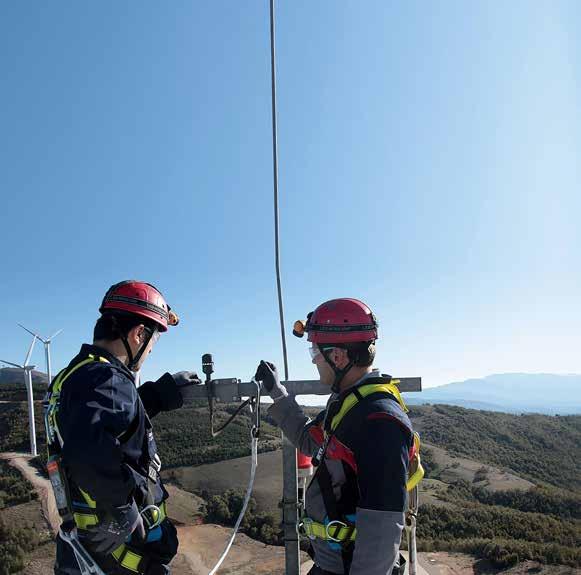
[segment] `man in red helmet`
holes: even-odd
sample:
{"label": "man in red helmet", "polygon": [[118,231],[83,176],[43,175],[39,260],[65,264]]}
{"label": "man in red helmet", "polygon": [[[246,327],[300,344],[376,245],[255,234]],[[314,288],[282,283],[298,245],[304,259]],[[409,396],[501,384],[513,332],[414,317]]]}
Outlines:
{"label": "man in red helmet", "polygon": [[305,515],[300,522],[300,532],[311,540],[311,549],[315,564],[309,573],[313,575],[349,574],[354,575],[387,575],[400,572],[399,547],[404,524],[409,462],[412,456],[413,431],[398,389],[390,377],[373,368],[377,330],[377,321],[369,308],[361,301],[344,298],[323,303],[303,321],[296,322],[293,333],[301,338],[305,331],[312,346],[309,353],[319,373],[321,382],[329,386],[332,393],[326,408],[313,420],[306,416],[293,397],[289,396],[273,364],[261,361],[255,377],[261,382],[275,402],[268,413],[276,421],[290,441],[304,454],[312,456],[316,471],[306,493]]}
{"label": "man in red helmet", "polygon": [[[119,575],[135,574],[162,575],[170,572],[168,565],[177,552],[178,543],[175,529],[166,515],[165,501],[168,496],[159,474],[161,467],[150,420],[160,412],[180,408],[191,396],[192,385],[200,382],[194,372],[165,373],[159,380],[136,387],[134,375],[141,367],[161,334],[178,323],[177,315],[170,309],[161,293],[152,285],[137,281],[125,281],[112,286],[107,292],[99,310],[102,315],[95,324],[93,345],[84,344],[79,353],[55,378],[47,394],[45,418],[49,456],[59,458],[63,479],[68,485],[69,528],[76,527],[80,542],[105,573]],[[55,575],[79,575],[81,571],[72,548],[58,536]]]}

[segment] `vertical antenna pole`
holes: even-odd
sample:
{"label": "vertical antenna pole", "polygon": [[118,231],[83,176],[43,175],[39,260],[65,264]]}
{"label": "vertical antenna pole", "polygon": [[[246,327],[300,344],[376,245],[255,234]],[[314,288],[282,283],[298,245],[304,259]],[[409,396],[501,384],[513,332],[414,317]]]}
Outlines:
{"label": "vertical antenna pole", "polygon": [[[299,546],[297,526],[298,520],[298,497],[296,451],[293,445],[283,436],[283,521],[285,544],[285,575],[299,575]],[[289,375],[284,316],[284,311],[280,267],[279,222],[278,183],[277,123],[276,102],[276,68],[274,0],[270,0],[270,36],[271,58],[271,87],[272,121],[273,169],[274,197],[275,253],[275,262],[281,335],[284,363],[285,381],[289,381]]]}
{"label": "vertical antenna pole", "polygon": [[275,263],[276,273],[281,336],[284,362],[285,380],[289,381],[289,375],[284,318],[284,311],[280,265],[279,219],[278,184],[278,162],[277,139],[277,119],[276,96],[276,63],[275,40],[275,27],[274,0],[270,0],[270,32],[271,54],[271,91],[272,113],[272,134],[273,156],[274,211],[275,241]]}

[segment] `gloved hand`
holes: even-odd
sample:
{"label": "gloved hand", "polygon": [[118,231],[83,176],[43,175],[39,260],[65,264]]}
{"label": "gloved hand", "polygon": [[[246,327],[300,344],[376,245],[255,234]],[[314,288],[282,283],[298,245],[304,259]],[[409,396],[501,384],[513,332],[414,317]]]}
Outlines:
{"label": "gloved hand", "polygon": [[261,381],[263,387],[269,394],[271,398],[275,401],[289,395],[285,387],[281,384],[276,366],[272,363],[262,360],[257,369],[255,376],[256,381]]}
{"label": "gloved hand", "polygon": [[99,519],[99,523],[88,528],[85,537],[89,542],[96,553],[103,554],[109,554],[125,542],[131,535],[135,531],[138,537],[145,541],[146,535],[144,523],[136,504],[133,500],[130,504],[114,508],[103,514]]}
{"label": "gloved hand", "polygon": [[185,371],[181,371],[171,375],[172,376],[181,395],[184,403],[190,402],[194,400],[193,391],[193,386],[197,385],[202,383],[198,376],[195,372]]}

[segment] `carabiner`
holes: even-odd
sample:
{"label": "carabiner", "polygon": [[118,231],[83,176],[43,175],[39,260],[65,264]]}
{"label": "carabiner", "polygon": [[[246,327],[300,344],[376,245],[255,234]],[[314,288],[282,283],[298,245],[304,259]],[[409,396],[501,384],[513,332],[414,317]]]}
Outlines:
{"label": "carabiner", "polygon": [[[146,523],[149,530],[153,530],[161,524],[162,520],[162,515],[160,510],[158,506],[154,505],[149,505],[140,511],[140,514],[143,518]],[[152,519],[155,517],[154,513],[157,512],[157,519],[151,522],[146,514],[146,513],[151,511],[151,515]]]}
{"label": "carabiner", "polygon": [[325,531],[328,538],[328,540],[332,541],[336,543],[340,543],[343,541],[342,540],[335,537],[331,536],[329,532],[329,528],[333,525],[336,524],[340,526],[340,530],[342,528],[346,528],[347,524],[341,521],[337,520],[334,520],[329,522],[329,523],[325,525]]}

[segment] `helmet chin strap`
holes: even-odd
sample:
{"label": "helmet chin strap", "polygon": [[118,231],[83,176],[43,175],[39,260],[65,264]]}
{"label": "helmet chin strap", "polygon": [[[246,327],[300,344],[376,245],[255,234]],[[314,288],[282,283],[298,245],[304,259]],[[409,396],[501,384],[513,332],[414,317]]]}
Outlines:
{"label": "helmet chin strap", "polygon": [[135,371],[144,352],[153,336],[153,332],[148,329],[144,331],[148,334],[146,336],[144,342],[139,349],[136,355],[134,357],[126,336],[124,336],[121,338],[127,353],[128,360],[126,364],[128,369],[131,371]]}
{"label": "helmet chin strap", "polygon": [[353,366],[355,361],[350,360],[348,364],[343,368],[338,368],[334,362],[330,359],[330,355],[332,348],[325,350],[322,346],[318,345],[320,350],[326,363],[330,366],[333,371],[335,375],[334,381],[331,388],[332,392],[339,394],[340,392],[340,385],[344,378]]}

